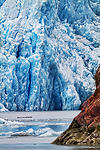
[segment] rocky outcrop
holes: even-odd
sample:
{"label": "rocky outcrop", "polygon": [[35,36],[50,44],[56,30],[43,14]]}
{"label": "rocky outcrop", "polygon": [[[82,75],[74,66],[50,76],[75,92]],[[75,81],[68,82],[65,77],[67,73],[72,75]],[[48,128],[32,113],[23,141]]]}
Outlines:
{"label": "rocky outcrop", "polygon": [[54,144],[68,145],[68,144],[85,145],[99,145],[100,143],[100,67],[99,67],[96,73],[95,78],[96,85],[96,89],[93,95],[83,103],[80,114],[76,117],[74,119],[69,128],[58,137],[53,143]]}

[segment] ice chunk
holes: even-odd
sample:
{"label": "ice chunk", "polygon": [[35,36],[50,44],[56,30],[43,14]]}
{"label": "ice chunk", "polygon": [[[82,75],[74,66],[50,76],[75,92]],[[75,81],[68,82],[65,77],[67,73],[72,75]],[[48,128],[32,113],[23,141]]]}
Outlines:
{"label": "ice chunk", "polygon": [[0,103],[0,112],[7,112],[8,111],[4,106],[4,105]]}

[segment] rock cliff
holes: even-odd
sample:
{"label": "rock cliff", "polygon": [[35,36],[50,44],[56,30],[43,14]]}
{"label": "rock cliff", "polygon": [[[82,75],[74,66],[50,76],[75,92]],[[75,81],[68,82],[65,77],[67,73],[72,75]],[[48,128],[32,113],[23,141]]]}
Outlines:
{"label": "rock cliff", "polygon": [[58,137],[53,143],[54,144],[60,144],[65,145],[69,144],[86,145],[99,145],[100,143],[100,67],[99,67],[96,73],[95,78],[96,85],[96,89],[93,95],[83,103],[80,114],[74,118],[73,122],[72,123],[69,128]]}

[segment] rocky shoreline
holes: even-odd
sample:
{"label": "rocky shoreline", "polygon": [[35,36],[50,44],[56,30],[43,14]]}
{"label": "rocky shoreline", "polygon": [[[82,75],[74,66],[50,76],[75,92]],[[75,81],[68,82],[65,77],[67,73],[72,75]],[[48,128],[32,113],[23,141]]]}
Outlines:
{"label": "rocky shoreline", "polygon": [[52,144],[67,145],[91,145],[95,146],[100,145],[100,67],[99,67],[95,75],[96,89],[93,95],[83,103],[80,114],[76,117],[74,119],[68,129],[61,134],[57,139],[52,142]]}

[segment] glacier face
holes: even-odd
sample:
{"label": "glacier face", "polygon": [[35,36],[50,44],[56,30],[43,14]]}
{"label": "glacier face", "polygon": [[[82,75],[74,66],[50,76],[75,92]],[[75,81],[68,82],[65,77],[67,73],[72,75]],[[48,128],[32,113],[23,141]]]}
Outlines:
{"label": "glacier face", "polygon": [[100,63],[100,6],[100,0],[27,0],[5,0],[7,1],[2,0],[0,6],[0,25],[1,37],[0,58],[0,101],[5,107],[7,109],[11,111],[22,111],[45,110],[72,110],[79,109],[80,105],[89,97],[94,90],[94,80],[93,78],[97,68]]}

